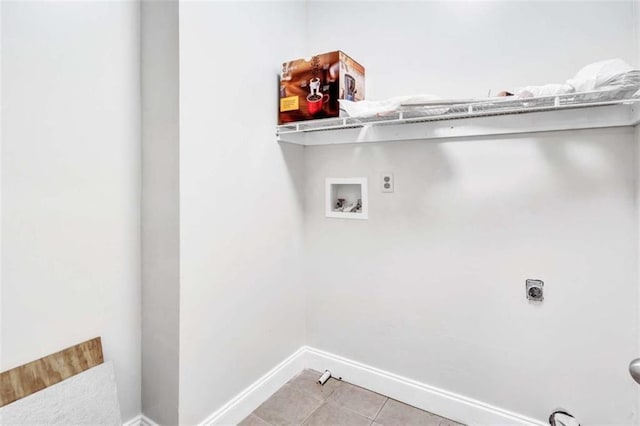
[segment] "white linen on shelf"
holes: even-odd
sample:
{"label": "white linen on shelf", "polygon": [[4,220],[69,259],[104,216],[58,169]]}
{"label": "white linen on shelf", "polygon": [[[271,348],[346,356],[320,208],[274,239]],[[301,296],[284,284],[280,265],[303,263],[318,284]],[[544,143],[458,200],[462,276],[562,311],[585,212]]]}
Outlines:
{"label": "white linen on shelf", "polygon": [[345,100],[339,100],[340,104],[340,110],[345,112],[348,117],[365,117],[382,116],[395,113],[401,105],[405,104],[425,102],[442,99],[436,95],[428,94],[419,95],[399,96],[379,101],[373,101],[365,100],[356,102]]}
{"label": "white linen on shelf", "polygon": [[[640,70],[635,70],[623,60],[617,58],[597,62],[587,65],[579,70],[575,75],[564,83],[555,83],[535,86],[535,85],[521,87],[508,91],[516,96],[507,98],[513,100],[545,97],[588,92],[590,98],[600,98],[628,96],[640,96]],[[417,108],[424,107],[434,114],[445,114],[453,110],[446,106],[455,103],[457,107],[474,102],[507,99],[500,97],[487,99],[465,100],[450,102],[436,95],[430,94],[400,96],[378,101],[366,100],[355,102],[344,100],[340,100],[341,115],[356,118],[382,117],[394,114],[404,107],[413,105]],[[428,105],[439,100],[444,101],[439,109]]]}

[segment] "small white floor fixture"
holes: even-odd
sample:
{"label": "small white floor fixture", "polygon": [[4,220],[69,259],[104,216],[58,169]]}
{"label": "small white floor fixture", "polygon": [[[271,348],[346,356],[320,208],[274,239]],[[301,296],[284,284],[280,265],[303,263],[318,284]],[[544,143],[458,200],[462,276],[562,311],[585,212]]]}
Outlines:
{"label": "small white floor fixture", "polygon": [[[325,213],[326,217],[335,218],[358,219],[368,219],[368,186],[366,177],[359,177],[355,178],[327,178],[325,185]],[[360,202],[360,207],[355,211],[348,211],[354,206]]]}
{"label": "small white floor fixture", "polygon": [[323,385],[332,377],[330,372],[329,370],[325,370],[325,371],[320,377],[318,380],[318,384]]}

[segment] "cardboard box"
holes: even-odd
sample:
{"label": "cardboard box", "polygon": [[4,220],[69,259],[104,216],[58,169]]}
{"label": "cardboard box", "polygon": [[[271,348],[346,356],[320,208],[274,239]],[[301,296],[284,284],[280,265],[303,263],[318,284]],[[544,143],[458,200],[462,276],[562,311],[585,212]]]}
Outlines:
{"label": "cardboard box", "polygon": [[345,99],[355,101],[363,100],[365,92],[364,83],[364,68],[340,50],[314,56],[310,59],[299,59],[283,63],[282,72],[280,76],[279,115],[279,124],[314,119],[333,117],[339,117],[339,104],[338,99]]}

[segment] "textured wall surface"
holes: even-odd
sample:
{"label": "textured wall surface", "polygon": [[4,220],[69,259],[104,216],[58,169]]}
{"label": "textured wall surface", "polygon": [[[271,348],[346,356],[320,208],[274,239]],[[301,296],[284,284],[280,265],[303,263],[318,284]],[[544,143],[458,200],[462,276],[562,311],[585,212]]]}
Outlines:
{"label": "textured wall surface", "polygon": [[118,402],[113,362],[106,362],[25,398],[19,400],[0,409],[0,424],[12,425],[121,425],[120,409]]}

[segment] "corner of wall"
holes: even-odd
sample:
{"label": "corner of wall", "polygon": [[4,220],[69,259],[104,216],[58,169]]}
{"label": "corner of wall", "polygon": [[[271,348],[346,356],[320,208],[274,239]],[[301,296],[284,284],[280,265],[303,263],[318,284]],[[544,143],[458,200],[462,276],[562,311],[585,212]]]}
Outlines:
{"label": "corner of wall", "polygon": [[[2,120],[3,116],[2,111],[2,88],[3,84],[2,67],[2,62],[3,58],[2,51],[2,38],[3,28],[2,21],[3,17],[2,10],[2,6],[3,2],[0,1],[0,242],[2,239],[2,173],[2,129],[3,129]],[[3,287],[2,272],[2,244],[0,244],[0,371],[4,369],[3,356],[3,312],[2,291]]]}
{"label": "corner of wall", "polygon": [[635,43],[635,55],[636,67],[640,68],[640,0],[635,0],[632,2],[633,8],[633,13],[635,17],[634,22],[634,35],[635,35],[634,39]]}
{"label": "corner of wall", "polygon": [[179,415],[180,284],[179,233],[179,127],[178,106],[179,102],[178,7],[178,0],[163,1],[143,0],[141,4],[141,47],[142,123],[142,188],[142,367],[142,412],[146,417],[163,424],[179,424]]}
{"label": "corner of wall", "polygon": [[[637,289],[636,322],[637,330],[636,335],[640,337],[640,253],[640,124],[635,126],[635,142],[636,158],[635,167],[636,173],[635,177],[636,195],[636,211],[638,215],[636,225],[637,226],[636,251],[638,254],[637,282],[638,281]],[[640,391],[637,394],[636,416],[635,421],[637,425],[640,417]],[[638,338],[636,356],[640,357],[640,338]],[[637,9],[640,14],[640,5],[637,4]]]}

